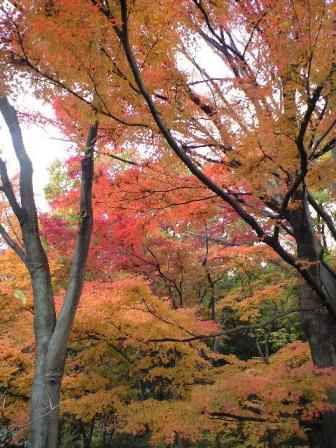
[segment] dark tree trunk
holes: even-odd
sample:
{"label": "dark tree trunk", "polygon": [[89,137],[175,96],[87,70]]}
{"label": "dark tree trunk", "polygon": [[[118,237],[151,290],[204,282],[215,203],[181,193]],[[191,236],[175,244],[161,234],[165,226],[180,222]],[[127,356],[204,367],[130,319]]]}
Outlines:
{"label": "dark tree trunk", "polygon": [[179,435],[178,438],[178,448],[185,448],[185,446],[183,438],[182,439]]}
{"label": "dark tree trunk", "polygon": [[336,367],[336,325],[334,320],[326,310],[325,308],[321,308],[321,304],[320,300],[317,296],[306,284],[302,284],[298,288],[299,307],[303,309],[313,309],[310,311],[301,312],[300,318],[301,326],[307,338],[311,351],[313,361],[315,366],[320,368],[329,367]]}
{"label": "dark tree trunk", "polygon": [[[298,288],[298,294],[299,306],[303,311],[300,315],[301,326],[307,338],[310,348],[314,365],[319,368],[332,367],[336,367],[336,323],[334,318],[327,310],[316,293],[305,283],[301,283]],[[320,286],[326,291],[331,300],[335,300],[336,288],[336,279],[333,273],[324,266],[322,259],[322,249],[315,233],[311,219],[307,198],[304,190],[298,190],[295,195],[296,200],[298,205],[289,213],[288,218],[293,229],[294,236],[297,244],[297,254],[299,259],[304,265],[307,271],[315,281]],[[325,412],[322,417],[322,430],[325,447],[329,448],[336,447],[336,412]],[[329,400],[331,404],[336,404],[336,400],[335,391],[329,391]]]}
{"label": "dark tree trunk", "polygon": [[215,307],[216,307],[215,287],[215,286],[210,273],[207,269],[206,271],[208,282],[210,289],[210,298],[209,307],[211,311],[211,319],[214,320],[215,320],[216,316],[216,311]]}
{"label": "dark tree trunk", "polygon": [[94,426],[94,421],[92,421],[88,427],[88,428],[81,422],[79,422],[80,433],[81,433],[83,441],[83,448],[90,448],[93,434]]}
{"label": "dark tree trunk", "polygon": [[[300,317],[302,328],[310,345],[313,361],[316,366],[321,368],[326,367],[336,367],[336,322],[333,316],[325,309],[321,300],[315,292],[305,282],[298,286],[298,291],[299,305],[301,309],[311,311],[305,311],[301,313]],[[322,260],[322,248],[317,238],[313,227],[306,197],[304,191],[301,190],[296,193],[295,198],[299,206],[289,213],[289,220],[292,226],[294,235],[297,245],[297,253],[299,260],[317,284],[324,289],[333,300],[336,293],[336,279],[332,272],[325,267]]]}
{"label": "dark tree trunk", "polygon": [[[336,367],[336,355],[335,344],[336,338],[335,323],[328,312],[323,308],[319,311],[315,311],[302,313],[300,317],[302,328],[307,338],[310,348],[314,365],[319,368],[330,367]],[[321,418],[321,429],[325,448],[331,448],[336,447],[336,412],[325,412]],[[311,307],[319,303],[318,299],[310,289],[305,286],[300,286],[299,298],[301,308]],[[328,393],[330,404],[335,405],[336,401],[335,391],[331,389]]]}

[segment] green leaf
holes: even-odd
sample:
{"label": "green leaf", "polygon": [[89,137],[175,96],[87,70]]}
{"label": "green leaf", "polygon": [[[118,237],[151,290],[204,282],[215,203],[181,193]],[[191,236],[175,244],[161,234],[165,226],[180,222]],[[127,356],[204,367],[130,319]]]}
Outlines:
{"label": "green leaf", "polygon": [[26,305],[27,300],[25,292],[23,290],[15,289],[14,292],[14,297],[18,299],[22,302],[23,305]]}

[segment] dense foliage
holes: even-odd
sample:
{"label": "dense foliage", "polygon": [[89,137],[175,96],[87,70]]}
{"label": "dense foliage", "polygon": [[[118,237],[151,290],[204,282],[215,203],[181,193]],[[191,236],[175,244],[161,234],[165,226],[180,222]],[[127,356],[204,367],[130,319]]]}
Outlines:
{"label": "dense foliage", "polygon": [[[14,2],[0,1],[1,109],[12,136],[16,155],[21,160],[12,125],[5,94],[16,108],[19,89],[28,89],[55,109],[54,120],[24,111],[18,114],[20,121],[58,127],[69,142],[69,160],[53,162],[45,192],[50,207],[30,222],[24,164],[18,177],[9,180],[4,162],[0,159],[2,236],[0,286],[0,388],[2,395],[0,445],[22,447],[38,421],[61,417],[60,447],[110,447],[332,447],[336,439],[335,358],[336,343],[335,204],[335,5],[333,1],[309,0],[204,1],[200,0],[160,1],[19,0]],[[54,372],[43,372],[42,381],[63,386],[60,398],[51,399],[46,390],[35,418],[32,386],[40,382],[38,371],[44,368],[63,321],[67,324],[60,348],[62,361]],[[37,322],[43,315],[43,301],[36,286],[36,273],[42,265],[49,284],[51,311],[54,315],[45,347],[41,349],[41,329]],[[85,284],[79,280],[71,307],[71,319],[64,319],[73,283],[85,275]],[[35,234],[41,257],[37,263],[30,248],[29,231]],[[31,448],[54,448],[58,441],[39,442],[30,435]],[[91,208],[93,228],[89,251],[81,254],[82,241],[87,250],[91,233]],[[92,175],[86,178],[85,163],[91,163]]]}

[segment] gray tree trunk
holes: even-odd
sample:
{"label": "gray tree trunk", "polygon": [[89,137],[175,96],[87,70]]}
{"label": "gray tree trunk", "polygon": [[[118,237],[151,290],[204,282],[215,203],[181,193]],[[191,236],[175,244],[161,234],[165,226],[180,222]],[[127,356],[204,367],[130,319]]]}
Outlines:
{"label": "gray tree trunk", "polygon": [[28,446],[33,448],[57,448],[59,445],[59,411],[61,384],[61,377],[56,381],[48,379],[43,367],[36,366],[34,381],[31,393],[30,408],[30,427],[28,441]]}
{"label": "gray tree trunk", "polygon": [[93,218],[92,205],[92,188],[94,165],[94,151],[98,128],[98,122],[91,126],[89,130],[83,159],[81,165],[80,220],[76,247],[72,263],[64,302],[58,318],[56,319],[55,307],[48,259],[41,242],[32,180],[33,174],[32,164],[26,152],[16,111],[5,97],[0,97],[0,109],[10,133],[15,153],[20,165],[20,203],[16,197],[12,184],[9,179],[5,163],[0,158],[0,176],[2,183],[2,189],[21,227],[24,248],[11,238],[5,227],[0,225],[0,234],[6,242],[19,256],[29,271],[33,290],[34,302],[34,325],[36,349],[35,371],[30,403],[28,448],[55,448],[59,446],[59,411],[61,384],[64,370],[68,340],[83,287],[85,270],[91,235]]}

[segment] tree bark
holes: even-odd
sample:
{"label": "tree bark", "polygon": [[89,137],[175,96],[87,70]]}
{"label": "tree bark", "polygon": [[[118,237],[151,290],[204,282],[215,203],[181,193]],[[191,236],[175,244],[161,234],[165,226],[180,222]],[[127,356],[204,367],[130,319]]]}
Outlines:
{"label": "tree bark", "polygon": [[184,439],[179,435],[177,435],[178,447],[179,448],[186,448],[184,441]]}
{"label": "tree bark", "polygon": [[[314,365],[319,368],[332,367],[336,367],[336,322],[332,315],[328,312],[326,308],[318,306],[324,305],[318,295],[305,283],[301,283],[298,288],[298,292],[299,308],[312,310],[301,313],[300,318],[302,328],[307,338],[310,348]],[[332,271],[326,268],[322,260],[322,249],[314,230],[308,205],[307,195],[304,190],[298,190],[294,197],[297,202],[295,209],[288,213],[288,219],[292,227],[297,246],[297,254],[300,262],[304,263],[306,269],[314,279],[327,293],[332,300],[335,300],[336,288],[336,279]],[[325,412],[322,416],[322,430],[325,447],[328,448],[336,447],[336,412]],[[329,400],[332,405],[336,405],[336,395],[334,390],[329,391]]]}
{"label": "tree bark", "polygon": [[[300,315],[301,326],[307,338],[310,348],[314,365],[319,368],[332,367],[336,368],[336,330],[334,320],[324,308],[311,311],[305,312]],[[321,417],[321,430],[325,448],[331,448],[336,447],[336,412],[331,411],[324,413]],[[309,307],[313,307],[320,304],[320,300],[314,292],[308,286],[303,284],[298,289],[299,306]],[[328,395],[329,401],[331,405],[336,405],[336,395],[335,390],[329,390]]]}
{"label": "tree bark", "polygon": [[[82,174],[80,204],[80,221],[76,248],[71,267],[68,284],[64,301],[59,317],[53,326],[52,331],[45,336],[39,334],[40,328],[37,313],[35,327],[37,336],[36,341],[36,364],[34,382],[31,395],[30,412],[30,428],[28,442],[28,448],[55,448],[59,446],[59,412],[61,385],[65,366],[67,345],[75,313],[77,309],[83,286],[85,270],[91,235],[93,218],[91,199],[92,193],[93,169],[93,152],[96,140],[98,126],[97,121],[89,130],[84,158],[82,160]],[[46,282],[40,282],[32,275],[35,302],[40,299],[39,294],[43,293]]]}
{"label": "tree bark", "polygon": [[42,366],[36,366],[35,371],[34,381],[31,393],[30,406],[30,424],[28,442],[28,446],[33,448],[57,448],[59,445],[59,409],[61,385],[61,377],[54,380],[48,377],[48,373],[42,363]]}
{"label": "tree bark", "polygon": [[0,225],[0,234],[26,265],[30,275],[34,299],[34,324],[36,353],[34,378],[30,401],[28,448],[55,448],[59,446],[59,411],[61,384],[64,370],[68,340],[83,287],[85,270],[91,236],[93,219],[92,204],[92,188],[94,164],[94,150],[98,129],[98,122],[91,126],[88,133],[84,156],[81,163],[81,182],[79,227],[77,241],[64,302],[58,318],[56,319],[55,307],[48,259],[40,239],[37,211],[34,197],[32,164],[26,152],[16,111],[5,97],[0,97],[0,109],[10,133],[14,150],[20,166],[20,204],[8,176],[5,162],[0,159],[0,176],[2,183],[1,187],[21,227],[24,248],[11,238],[4,227]]}

